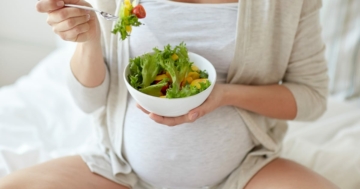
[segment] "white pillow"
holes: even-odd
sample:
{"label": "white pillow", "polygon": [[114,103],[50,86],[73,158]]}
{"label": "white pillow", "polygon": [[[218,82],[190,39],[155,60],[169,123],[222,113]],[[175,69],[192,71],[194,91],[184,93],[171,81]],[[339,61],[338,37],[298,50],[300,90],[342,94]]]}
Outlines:
{"label": "white pillow", "polygon": [[330,91],[331,95],[340,97],[343,99],[347,99],[360,98],[360,0],[323,0],[323,7],[321,10],[321,20],[323,28],[323,37],[326,44],[326,57],[329,65]]}

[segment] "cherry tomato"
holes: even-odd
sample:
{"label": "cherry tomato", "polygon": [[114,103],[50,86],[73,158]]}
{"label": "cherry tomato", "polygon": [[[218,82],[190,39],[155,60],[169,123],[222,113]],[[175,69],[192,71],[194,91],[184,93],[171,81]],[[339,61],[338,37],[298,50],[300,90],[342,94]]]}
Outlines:
{"label": "cherry tomato", "polygon": [[140,19],[147,17],[146,16],[146,12],[143,6],[139,4],[140,5],[138,5],[132,9],[131,13],[137,15],[135,16],[139,18]]}

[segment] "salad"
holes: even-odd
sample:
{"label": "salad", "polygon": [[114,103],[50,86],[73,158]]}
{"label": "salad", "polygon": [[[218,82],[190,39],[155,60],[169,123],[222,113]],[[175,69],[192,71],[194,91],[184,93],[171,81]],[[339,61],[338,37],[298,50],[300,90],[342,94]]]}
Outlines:
{"label": "salad", "polygon": [[121,5],[119,13],[119,19],[112,31],[113,35],[114,34],[120,33],[122,41],[123,40],[125,40],[128,35],[129,37],[132,30],[132,26],[139,27],[142,23],[137,19],[141,19],[146,17],[146,12],[143,6],[139,4],[135,6],[136,5],[133,6],[130,1],[131,0],[125,0]]}
{"label": "salad", "polygon": [[185,44],[181,43],[173,48],[169,45],[165,46],[163,50],[161,50],[154,48],[152,52],[130,59],[130,66],[129,64],[130,73],[128,76],[128,80],[131,86],[143,93],[157,97],[166,98],[181,98],[191,96],[199,93],[207,89],[211,84],[208,78],[208,74],[205,70],[201,70],[190,61],[188,55],[188,51]]}

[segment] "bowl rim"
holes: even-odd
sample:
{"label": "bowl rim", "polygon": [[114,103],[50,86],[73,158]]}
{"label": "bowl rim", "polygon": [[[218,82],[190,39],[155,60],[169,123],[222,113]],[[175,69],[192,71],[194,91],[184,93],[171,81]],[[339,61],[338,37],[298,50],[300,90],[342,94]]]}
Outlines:
{"label": "bowl rim", "polygon": [[[132,86],[131,85],[128,80],[126,74],[125,74],[130,64],[129,62],[125,67],[124,71],[123,72],[123,77],[127,86],[130,87],[136,91],[142,96],[147,97],[149,97],[153,99],[170,100],[174,101],[178,101],[186,99],[194,98],[199,95],[205,92],[205,91],[212,90],[216,82],[217,75],[216,70],[214,66],[209,60],[202,56],[196,53],[188,51],[188,54],[192,54],[196,56],[198,56],[206,60],[211,65],[211,69],[213,69],[215,74],[214,78],[214,82],[212,82],[210,86],[208,88],[201,92],[197,94],[191,96],[180,98],[162,98],[153,96],[143,93],[136,89]],[[144,54],[146,54],[145,52]]]}

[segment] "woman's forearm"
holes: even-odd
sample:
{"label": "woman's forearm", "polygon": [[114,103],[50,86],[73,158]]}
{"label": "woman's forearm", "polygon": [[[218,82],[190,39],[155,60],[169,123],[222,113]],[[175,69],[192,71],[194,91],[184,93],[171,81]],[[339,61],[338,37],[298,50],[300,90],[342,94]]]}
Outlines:
{"label": "woman's forearm", "polygon": [[280,119],[292,120],[296,117],[297,111],[297,107],[295,99],[291,92],[285,87],[281,85],[250,86],[244,85],[226,85],[224,92],[223,105],[230,105],[234,106],[250,111],[269,117]]}
{"label": "woman's forearm", "polygon": [[84,86],[91,88],[99,86],[104,81],[106,74],[106,66],[104,62],[103,57],[100,41],[88,41],[90,42],[78,43],[78,44],[71,60],[71,69],[74,75],[79,82]]}

